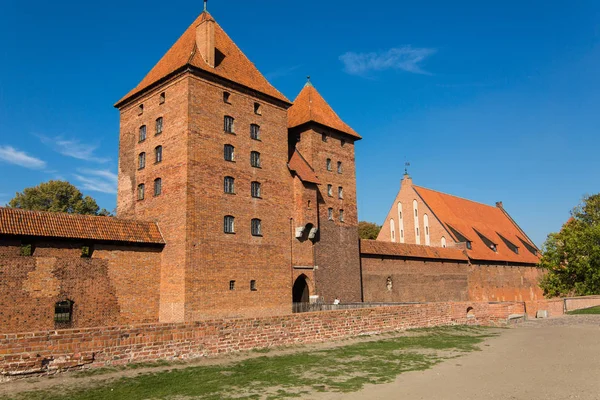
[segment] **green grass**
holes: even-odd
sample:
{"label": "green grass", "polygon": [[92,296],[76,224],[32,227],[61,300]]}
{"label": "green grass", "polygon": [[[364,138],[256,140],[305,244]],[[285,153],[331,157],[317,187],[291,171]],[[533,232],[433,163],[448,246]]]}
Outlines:
{"label": "green grass", "polygon": [[205,366],[195,366],[151,373],[102,382],[86,389],[72,389],[56,388],[49,391],[39,391],[23,393],[13,398],[32,400],[55,400],[64,399],[77,400],[110,399],[120,400],[185,398],[209,400],[228,399],[281,399],[303,397],[313,391],[353,392],[358,390],[368,383],[376,384],[390,382],[403,372],[427,369],[446,358],[453,357],[458,353],[473,351],[483,339],[492,335],[486,328],[462,327],[442,327],[444,328],[414,330],[412,335],[358,343],[334,348],[312,351],[300,348],[292,354],[278,355],[262,355],[227,365]]}
{"label": "green grass", "polygon": [[567,314],[572,315],[591,314],[600,314],[600,306],[596,306],[594,307],[577,310],[567,312]]}

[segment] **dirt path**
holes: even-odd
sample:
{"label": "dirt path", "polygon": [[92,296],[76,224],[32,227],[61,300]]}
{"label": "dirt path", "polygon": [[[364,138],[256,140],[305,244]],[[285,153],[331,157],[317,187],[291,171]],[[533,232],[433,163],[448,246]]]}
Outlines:
{"label": "dirt path", "polygon": [[451,400],[505,400],[509,399],[536,400],[575,399],[600,400],[600,315],[585,315],[527,322],[515,329],[506,330],[502,335],[488,340],[482,345],[483,351],[471,353],[466,356],[444,362],[428,370],[402,374],[392,384],[370,385],[357,393],[343,394],[330,393],[315,395],[314,399],[374,400],[401,399],[405,400],[422,399]]}

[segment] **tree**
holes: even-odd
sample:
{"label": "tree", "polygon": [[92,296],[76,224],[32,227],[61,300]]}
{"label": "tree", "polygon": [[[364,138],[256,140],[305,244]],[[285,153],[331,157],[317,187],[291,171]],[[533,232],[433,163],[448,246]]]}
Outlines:
{"label": "tree", "polygon": [[558,233],[551,233],[544,244],[540,266],[547,269],[548,273],[542,278],[540,285],[548,297],[600,294],[600,194],[584,197],[582,203],[573,209],[571,218]]}
{"label": "tree", "polygon": [[382,227],[372,222],[363,221],[358,222],[358,230],[360,239],[376,239]]}
{"label": "tree", "polygon": [[26,188],[22,193],[18,192],[12,200],[8,204],[9,207],[30,210],[60,212],[79,214],[110,216],[112,214],[105,209],[100,209],[95,200],[89,196],[85,196],[73,185],[65,181],[51,180],[34,187]]}

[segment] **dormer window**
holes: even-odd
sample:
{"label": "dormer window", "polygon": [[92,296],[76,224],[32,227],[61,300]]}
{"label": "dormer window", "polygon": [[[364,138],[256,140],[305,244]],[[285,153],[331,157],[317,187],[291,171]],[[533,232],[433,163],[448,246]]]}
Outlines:
{"label": "dormer window", "polygon": [[472,242],[470,241],[466,241],[466,248],[470,250],[472,249]]}
{"label": "dormer window", "polygon": [[259,103],[255,102],[254,105],[254,113],[258,115],[261,115],[261,105]]}
{"label": "dormer window", "polygon": [[223,99],[224,103],[231,104],[230,102],[230,98],[231,94],[228,92],[223,92]]}

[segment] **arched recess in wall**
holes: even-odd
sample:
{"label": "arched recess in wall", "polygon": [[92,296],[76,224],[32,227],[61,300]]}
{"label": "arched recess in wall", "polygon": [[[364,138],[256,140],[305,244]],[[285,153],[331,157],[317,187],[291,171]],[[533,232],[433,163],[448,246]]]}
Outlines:
{"label": "arched recess in wall", "polygon": [[430,235],[429,226],[428,215],[426,214],[424,214],[423,218],[424,222],[425,238],[425,244],[429,246],[430,244]]}
{"label": "arched recess in wall", "polygon": [[446,243],[446,238],[443,236],[442,235],[441,242],[441,247],[445,248],[447,246]]}
{"label": "arched recess in wall", "polygon": [[398,202],[397,207],[398,219],[399,235],[399,239],[400,244],[405,242],[404,234],[403,213],[402,206],[401,202]]}
{"label": "arched recess in wall", "polygon": [[310,298],[309,288],[307,278],[304,274],[298,277],[294,283],[293,288],[293,303],[308,303]]}
{"label": "arched recess in wall", "polygon": [[418,217],[418,204],[417,199],[413,200],[413,217],[414,221],[415,237],[415,242],[416,244],[420,244],[419,220]]}
{"label": "arched recess in wall", "polygon": [[390,218],[390,237],[392,242],[396,242],[395,231],[395,225],[393,217],[391,220]]}

